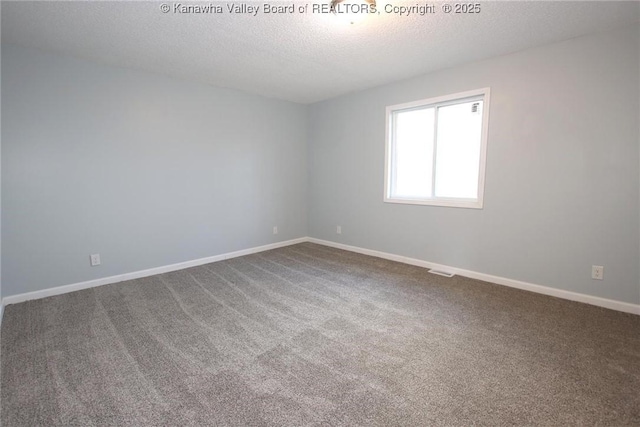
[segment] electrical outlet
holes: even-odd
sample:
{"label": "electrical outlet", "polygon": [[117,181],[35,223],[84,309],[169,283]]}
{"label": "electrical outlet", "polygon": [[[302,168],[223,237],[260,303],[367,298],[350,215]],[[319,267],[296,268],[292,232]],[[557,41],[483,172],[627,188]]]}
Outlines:
{"label": "electrical outlet", "polygon": [[341,226],[337,226],[336,232],[337,234],[341,234],[342,232]]}
{"label": "electrical outlet", "polygon": [[279,227],[275,226],[273,228],[273,234],[276,235],[278,234],[278,228]]}
{"label": "electrical outlet", "polygon": [[604,267],[603,266],[599,266],[593,265],[592,268],[592,279],[597,280],[603,280],[604,271]]}
{"label": "electrical outlet", "polygon": [[100,254],[93,254],[91,255],[90,256],[90,265],[93,266],[97,266],[101,264]]}

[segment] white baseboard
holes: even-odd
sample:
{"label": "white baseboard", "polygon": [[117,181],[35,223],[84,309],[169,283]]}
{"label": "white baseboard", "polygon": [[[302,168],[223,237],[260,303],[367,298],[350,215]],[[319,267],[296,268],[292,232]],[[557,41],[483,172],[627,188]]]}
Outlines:
{"label": "white baseboard", "polygon": [[4,297],[2,300],[2,306],[48,297],[119,282],[141,278],[188,268],[219,261],[265,251],[308,241],[307,237],[289,240],[232,252],[164,266],[96,279],[37,291]]}
{"label": "white baseboard", "polygon": [[640,315],[640,305],[613,300],[554,288],[544,286],[468,270],[443,265],[412,258],[379,251],[313,238],[308,238],[309,243],[310,242],[345,250],[403,263],[426,268],[440,270],[453,273],[466,277],[537,293],[589,304],[623,312]]}
{"label": "white baseboard", "polygon": [[136,279],[192,267],[251,254],[305,242],[309,242],[399,262],[420,267],[440,270],[475,279],[542,294],[602,307],[628,313],[640,315],[640,305],[613,300],[544,286],[458,268],[393,254],[339,243],[308,237],[303,237],[290,240],[189,261],[133,272],[78,283],[10,296],[3,298],[0,307],[0,326],[2,319],[3,307],[7,305],[76,291],[89,288]]}

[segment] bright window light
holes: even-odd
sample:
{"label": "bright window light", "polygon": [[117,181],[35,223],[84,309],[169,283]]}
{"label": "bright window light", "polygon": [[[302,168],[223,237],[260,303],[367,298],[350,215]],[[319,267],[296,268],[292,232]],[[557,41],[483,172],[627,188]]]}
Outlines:
{"label": "bright window light", "polygon": [[489,88],[394,106],[387,108],[387,124],[385,202],[476,208],[482,208],[488,115]]}

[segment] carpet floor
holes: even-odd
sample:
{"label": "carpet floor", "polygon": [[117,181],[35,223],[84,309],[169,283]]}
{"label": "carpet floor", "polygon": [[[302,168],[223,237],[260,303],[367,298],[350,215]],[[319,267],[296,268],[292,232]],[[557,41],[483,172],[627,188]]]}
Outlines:
{"label": "carpet floor", "polygon": [[424,269],[308,243],[117,284],[109,285],[6,307],[1,334],[1,414],[3,426],[90,426],[94,425],[177,426],[274,426],[571,425],[640,425],[640,317],[460,277],[448,278],[431,275]]}

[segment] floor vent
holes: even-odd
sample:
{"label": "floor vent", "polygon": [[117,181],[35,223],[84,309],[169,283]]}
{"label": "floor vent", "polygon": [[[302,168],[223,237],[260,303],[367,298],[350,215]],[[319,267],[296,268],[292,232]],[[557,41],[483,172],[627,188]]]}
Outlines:
{"label": "floor vent", "polygon": [[438,270],[432,269],[430,269],[429,272],[430,273],[446,277],[453,277],[455,274]]}

